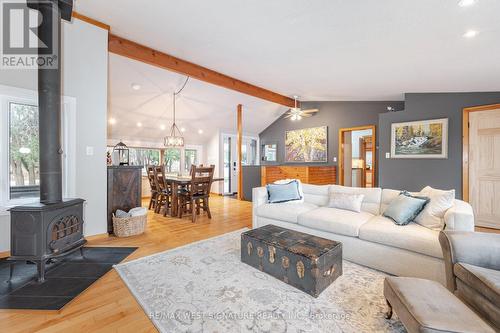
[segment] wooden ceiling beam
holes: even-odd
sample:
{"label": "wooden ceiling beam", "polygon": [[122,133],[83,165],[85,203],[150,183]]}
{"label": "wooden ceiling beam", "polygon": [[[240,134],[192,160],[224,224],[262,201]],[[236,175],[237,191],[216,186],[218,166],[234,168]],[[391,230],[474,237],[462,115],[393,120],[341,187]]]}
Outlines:
{"label": "wooden ceiling beam", "polygon": [[96,20],[84,15],[79,13],[73,10],[72,17],[88,23],[109,31],[110,31],[110,26],[102,22]]}
{"label": "wooden ceiling beam", "polygon": [[108,50],[113,53],[181,74],[209,83],[272,102],[289,107],[294,107],[294,100],[288,97],[257,86],[245,82],[215,71],[170,55],[126,39],[109,33],[108,46]]}

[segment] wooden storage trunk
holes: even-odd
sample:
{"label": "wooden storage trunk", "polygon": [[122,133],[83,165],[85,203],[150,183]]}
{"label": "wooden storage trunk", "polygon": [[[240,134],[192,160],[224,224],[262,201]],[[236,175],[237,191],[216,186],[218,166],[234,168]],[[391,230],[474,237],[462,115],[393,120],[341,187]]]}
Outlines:
{"label": "wooden storage trunk", "polygon": [[271,225],[267,225],[241,234],[241,261],[246,263],[283,281],[311,295],[316,297],[342,274],[342,243]]}

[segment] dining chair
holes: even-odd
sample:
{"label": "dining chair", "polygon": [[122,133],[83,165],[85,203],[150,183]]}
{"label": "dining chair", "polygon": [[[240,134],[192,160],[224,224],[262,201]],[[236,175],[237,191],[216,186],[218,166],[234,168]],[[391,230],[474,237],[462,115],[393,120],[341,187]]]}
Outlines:
{"label": "dining chair", "polygon": [[158,187],[159,191],[155,213],[160,213],[162,206],[164,210],[163,212],[163,216],[166,216],[168,211],[171,206],[171,189],[169,185],[166,181],[164,165],[160,165],[154,167],[155,182],[157,187]]}
{"label": "dining chair", "polygon": [[199,215],[201,210],[206,211],[209,219],[211,219],[211,214],[209,205],[210,189],[212,184],[214,172],[214,165],[207,167],[198,167],[194,165],[191,168],[191,179],[190,186],[185,190],[179,192],[179,216],[181,219],[184,212],[190,212],[192,217],[192,222],[196,222],[196,216]]}
{"label": "dining chair", "polygon": [[150,187],[151,192],[151,196],[148,209],[150,210],[153,209],[157,210],[156,209],[159,193],[160,191],[156,183],[155,178],[155,166],[153,165],[147,165],[146,168],[147,175]]}

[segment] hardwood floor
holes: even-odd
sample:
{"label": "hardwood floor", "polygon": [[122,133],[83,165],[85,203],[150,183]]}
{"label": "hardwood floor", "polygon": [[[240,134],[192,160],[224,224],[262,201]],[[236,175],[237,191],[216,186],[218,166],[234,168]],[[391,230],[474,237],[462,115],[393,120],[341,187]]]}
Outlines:
{"label": "hardwood floor", "polygon": [[[156,332],[156,329],[116,272],[113,269],[60,311],[4,310],[0,310],[0,332],[72,332]],[[213,196],[210,203],[212,214],[211,220],[203,213],[193,225],[189,215],[181,219],[164,217],[149,211],[147,231],[143,235],[127,238],[120,238],[104,236],[89,237],[89,246],[132,246],[139,247],[126,261],[166,250],[196,241],[208,238],[246,227],[251,227],[251,220],[252,216],[251,203],[218,196]]]}
{"label": "hardwood floor", "polygon": [[[4,310],[0,310],[0,332],[69,332],[73,333],[82,332],[157,332],[149,319],[116,272],[113,269],[60,311]],[[89,246],[134,246],[139,248],[126,260],[134,259],[173,248],[196,241],[208,238],[246,227],[251,227],[251,203],[214,195],[211,199],[212,221],[202,214],[193,225],[188,215],[182,219],[170,218],[149,212],[147,230],[143,235],[127,238],[120,238],[104,236],[89,237]],[[478,231],[499,233],[499,230],[477,228]]]}

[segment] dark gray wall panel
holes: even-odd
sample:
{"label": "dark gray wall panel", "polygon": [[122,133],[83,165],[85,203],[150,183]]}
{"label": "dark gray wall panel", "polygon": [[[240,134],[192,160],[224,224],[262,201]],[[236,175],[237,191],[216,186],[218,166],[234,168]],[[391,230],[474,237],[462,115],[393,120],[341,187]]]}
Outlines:
{"label": "dark gray wall panel", "polygon": [[243,196],[246,201],[252,201],[252,189],[255,187],[260,187],[261,181],[261,166],[243,166],[242,170],[243,172]]}
{"label": "dark gray wall panel", "polygon": [[[412,191],[417,191],[428,185],[438,188],[447,189],[455,189],[458,198],[462,198],[462,111],[465,107],[496,103],[500,103],[500,92],[489,92],[485,93],[409,93],[405,95],[405,111],[380,114],[378,130],[379,150],[379,186],[386,188],[404,189]],[[385,153],[390,151],[390,132],[391,124],[397,122],[432,119],[448,117],[449,121],[448,159],[385,159]]]}

